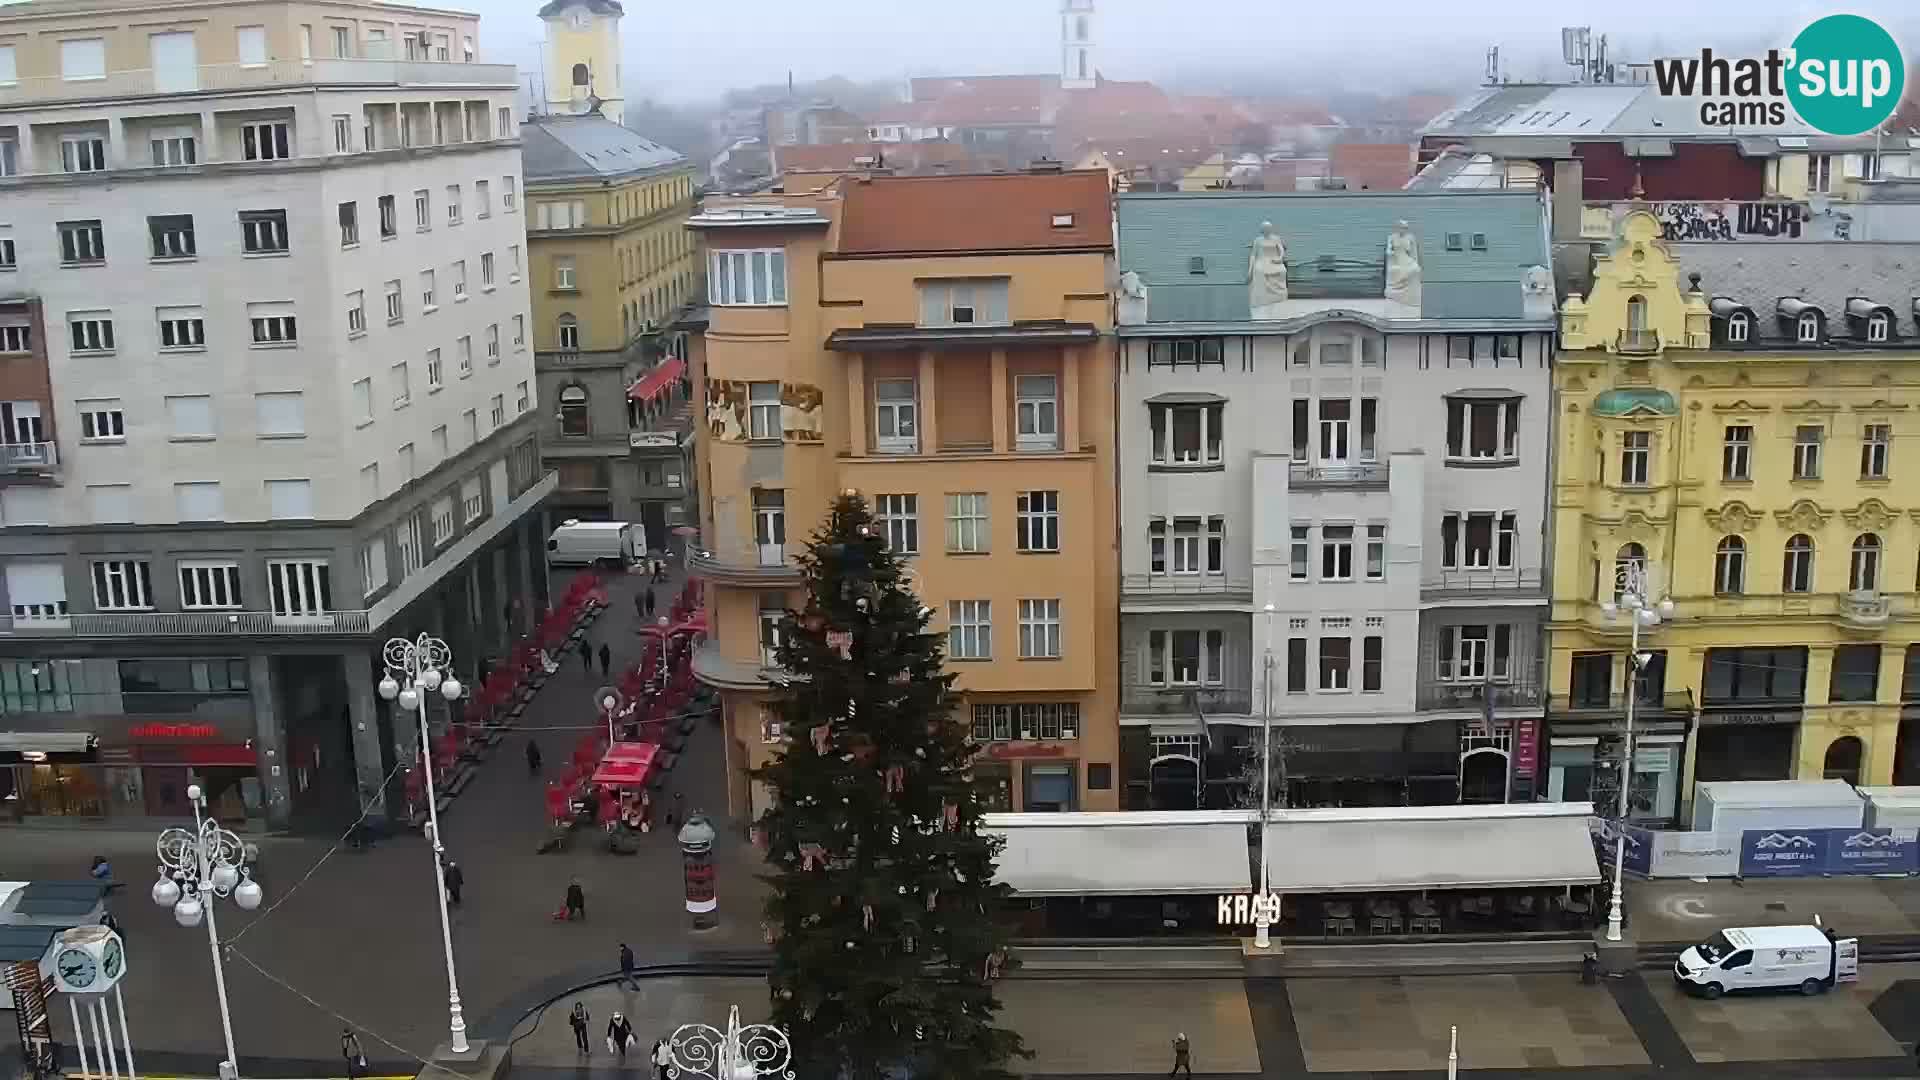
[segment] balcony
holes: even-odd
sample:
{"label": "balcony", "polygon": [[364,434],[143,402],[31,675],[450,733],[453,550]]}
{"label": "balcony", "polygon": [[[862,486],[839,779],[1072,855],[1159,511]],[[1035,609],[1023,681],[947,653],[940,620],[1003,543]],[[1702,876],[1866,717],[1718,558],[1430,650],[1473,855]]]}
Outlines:
{"label": "balcony", "polygon": [[[1584,716],[1588,718],[1623,715],[1626,708],[1626,693],[1616,689],[1604,698],[1594,695],[1552,694],[1547,699],[1548,710],[1551,715],[1573,718]],[[1663,715],[1679,717],[1690,717],[1693,710],[1693,700],[1690,691],[1674,690],[1658,694],[1644,692],[1639,695],[1635,708],[1638,715],[1648,716]]]}
{"label": "balcony", "polygon": [[59,464],[57,446],[54,442],[0,443],[0,477],[39,478],[51,478],[57,473]]}
{"label": "balcony", "polygon": [[1838,599],[1838,612],[1841,621],[1846,627],[1865,630],[1876,630],[1885,626],[1890,619],[1892,606],[1890,597],[1875,591],[1862,590],[1842,595]]}
{"label": "balcony", "polygon": [[703,683],[720,689],[741,690],[766,690],[778,684],[783,674],[776,668],[771,668],[755,662],[734,660],[724,656],[717,641],[709,639],[696,649],[692,658],[692,669],[695,677]]}
{"label": "balcony", "polygon": [[1123,574],[1122,597],[1124,602],[1138,602],[1148,607],[1158,608],[1190,602],[1214,602],[1208,607],[1252,602],[1252,586],[1249,577],[1215,574]]}
{"label": "balcony", "polygon": [[689,553],[688,568],[692,575],[717,584],[753,588],[784,589],[800,586],[804,580],[801,570],[791,562],[790,555],[783,545],[747,545],[729,545],[721,550],[697,549]]}
{"label": "balcony", "polygon": [[1244,687],[1142,684],[1127,687],[1123,695],[1121,710],[1123,714],[1138,716],[1191,717],[1204,716],[1251,716],[1251,689]]}
{"label": "balcony", "polygon": [[1662,349],[1658,332],[1653,330],[1638,330],[1624,329],[1617,332],[1614,351],[1621,355],[1649,355],[1657,353]]}
{"label": "balcony", "polygon": [[1462,600],[1497,603],[1546,598],[1546,591],[1543,573],[1537,569],[1446,569],[1423,580],[1421,586],[1421,601]]}
{"label": "balcony", "polygon": [[45,102],[69,102],[190,93],[230,92],[238,90],[350,85],[390,87],[444,85],[470,87],[518,87],[514,65],[412,60],[345,58],[315,58],[310,61],[278,60],[256,64],[201,64],[187,75],[144,69],[116,70],[96,79],[68,79],[57,77],[26,77],[0,88],[0,107],[14,107]]}
{"label": "balcony", "polygon": [[1388,490],[1389,468],[1386,462],[1328,463],[1296,462],[1289,463],[1288,480],[1290,490],[1337,489]]}
{"label": "balcony", "polygon": [[1416,706],[1422,710],[1485,710],[1489,696],[1495,710],[1520,709],[1537,709],[1544,703],[1545,696],[1539,683],[1529,678],[1515,681],[1421,681],[1416,689]]}
{"label": "balcony", "polygon": [[314,615],[283,616],[268,612],[115,612],[75,614],[59,618],[18,618],[0,615],[0,634],[24,637],[74,639],[226,637],[322,635],[333,636],[371,634],[374,628],[369,610],[353,610]]}

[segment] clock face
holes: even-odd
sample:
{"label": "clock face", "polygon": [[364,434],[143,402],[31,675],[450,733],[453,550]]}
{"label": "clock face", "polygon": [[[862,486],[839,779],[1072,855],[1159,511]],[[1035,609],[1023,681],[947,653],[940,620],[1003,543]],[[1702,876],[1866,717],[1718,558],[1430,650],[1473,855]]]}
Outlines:
{"label": "clock face", "polygon": [[67,949],[56,956],[56,969],[61,982],[72,989],[83,990],[95,983],[99,973],[97,962],[90,953],[80,949]]}
{"label": "clock face", "polygon": [[124,961],[123,946],[116,937],[108,941],[103,950],[101,968],[105,977],[110,980],[117,979],[122,972]]}

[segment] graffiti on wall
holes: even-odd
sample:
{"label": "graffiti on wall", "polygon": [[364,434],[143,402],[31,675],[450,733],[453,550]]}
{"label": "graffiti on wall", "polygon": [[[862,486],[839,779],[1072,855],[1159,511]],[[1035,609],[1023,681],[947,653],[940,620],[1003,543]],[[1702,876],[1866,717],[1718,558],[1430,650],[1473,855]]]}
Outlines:
{"label": "graffiti on wall", "polygon": [[[724,441],[745,442],[754,438],[754,426],[751,419],[750,384],[744,381],[708,379],[707,384],[707,420],[711,436]],[[824,398],[819,388],[809,384],[781,383],[778,412],[781,429],[778,437],[795,442],[820,442],[822,437],[820,411]],[[776,436],[768,433],[762,436],[769,439]],[[770,406],[769,402],[759,406],[763,408]]]}
{"label": "graffiti on wall", "polygon": [[[1816,209],[1811,203],[1788,201],[1740,202],[1685,201],[1643,204],[1661,223],[1663,240],[1674,242],[1700,242],[1758,240],[1844,241],[1852,239],[1853,215],[1829,205]],[[1610,222],[1617,228],[1618,222],[1638,204],[1614,204]]]}

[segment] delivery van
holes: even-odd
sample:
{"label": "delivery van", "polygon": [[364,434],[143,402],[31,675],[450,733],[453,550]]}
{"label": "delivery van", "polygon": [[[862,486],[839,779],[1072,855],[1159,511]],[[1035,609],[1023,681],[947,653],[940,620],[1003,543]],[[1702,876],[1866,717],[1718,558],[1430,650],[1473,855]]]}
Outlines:
{"label": "delivery van", "polygon": [[1858,978],[1858,939],[1836,939],[1829,930],[1814,924],[1724,929],[1698,945],[1684,950],[1674,966],[1674,978],[1682,989],[1713,999],[1732,991],[1795,989],[1807,996],[1822,993],[1838,982],[1852,982]]}
{"label": "delivery van", "polygon": [[643,558],[646,551],[643,526],[625,522],[584,522],[570,518],[553,532],[547,543],[549,564],[553,566],[584,565],[601,565],[617,569]]}

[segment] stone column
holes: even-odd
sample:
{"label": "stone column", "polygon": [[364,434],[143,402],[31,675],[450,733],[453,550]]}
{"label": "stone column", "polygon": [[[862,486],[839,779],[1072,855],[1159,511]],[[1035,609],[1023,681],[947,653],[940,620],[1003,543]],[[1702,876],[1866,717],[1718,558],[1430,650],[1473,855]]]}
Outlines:
{"label": "stone column", "polygon": [[993,451],[997,453],[1009,452],[1012,445],[1009,433],[1009,415],[1011,407],[1007,366],[1007,350],[997,347],[992,350],[990,373],[991,387]]}
{"label": "stone column", "polygon": [[1059,426],[1061,449],[1066,452],[1077,452],[1082,449],[1080,432],[1081,384],[1083,363],[1090,365],[1094,350],[1094,346],[1080,347],[1069,346],[1061,350],[1061,375],[1059,389]]}
{"label": "stone column", "polygon": [[[365,653],[353,652],[342,657],[344,679],[355,766],[357,788],[373,793],[369,818],[383,818],[388,816],[386,794],[383,783],[386,774],[372,661]],[[401,733],[396,732],[396,743]]]}
{"label": "stone column", "polygon": [[248,656],[248,672],[250,704],[255,717],[254,747],[268,829],[282,832],[288,827],[291,809],[286,739],[278,709],[277,690],[271,656],[257,654]]}

